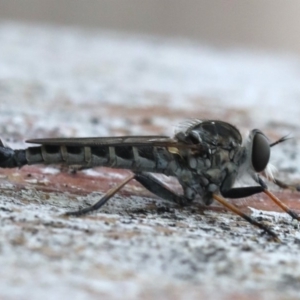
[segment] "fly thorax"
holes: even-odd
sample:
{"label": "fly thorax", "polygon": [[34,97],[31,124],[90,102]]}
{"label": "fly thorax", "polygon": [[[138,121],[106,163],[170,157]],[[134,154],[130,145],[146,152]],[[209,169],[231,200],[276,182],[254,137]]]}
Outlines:
{"label": "fly thorax", "polygon": [[225,186],[232,186],[234,183],[236,178],[239,171],[239,164],[243,159],[243,152],[240,147],[234,147],[236,148],[226,149],[220,148],[211,154],[211,167],[207,169],[202,172],[203,176],[207,179],[208,183],[205,188],[206,191],[211,193],[218,192],[225,181]]}
{"label": "fly thorax", "polygon": [[192,155],[188,157],[188,162],[190,169],[194,170],[195,173],[201,174],[203,170],[207,169],[211,167],[211,161],[209,158],[205,157],[195,156]]}
{"label": "fly thorax", "polygon": [[210,166],[201,172],[211,183],[219,184],[222,181],[226,174],[228,166],[231,162],[230,156],[230,152],[226,149],[219,148],[214,150],[215,151],[211,151],[210,160]]}
{"label": "fly thorax", "polygon": [[212,151],[211,158],[211,166],[213,167],[222,168],[224,164],[227,164],[231,159],[230,160],[231,153],[229,150],[220,148],[222,149],[215,149],[215,151]]}

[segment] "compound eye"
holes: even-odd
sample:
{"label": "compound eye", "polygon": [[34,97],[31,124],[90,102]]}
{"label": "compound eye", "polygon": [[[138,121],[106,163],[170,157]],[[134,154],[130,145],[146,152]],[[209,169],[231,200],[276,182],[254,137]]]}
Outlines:
{"label": "compound eye", "polygon": [[263,171],[266,167],[269,161],[270,155],[270,146],[268,141],[265,135],[260,132],[257,132],[254,137],[253,139],[252,152],[252,165],[255,171],[259,172]]}

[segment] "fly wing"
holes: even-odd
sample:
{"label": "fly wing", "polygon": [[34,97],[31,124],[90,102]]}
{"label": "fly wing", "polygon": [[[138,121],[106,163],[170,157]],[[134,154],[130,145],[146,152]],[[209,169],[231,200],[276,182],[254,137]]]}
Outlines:
{"label": "fly wing", "polygon": [[169,137],[165,136],[121,136],[119,137],[98,137],[76,138],[56,138],[36,139],[32,139],[25,141],[28,143],[43,145],[59,146],[153,146],[170,147],[175,146],[180,147],[178,141]]}

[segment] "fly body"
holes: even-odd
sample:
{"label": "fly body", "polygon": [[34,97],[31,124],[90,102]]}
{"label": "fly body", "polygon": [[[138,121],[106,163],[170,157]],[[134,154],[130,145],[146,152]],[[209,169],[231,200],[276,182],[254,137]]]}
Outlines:
{"label": "fly body", "polygon": [[[90,212],[99,208],[130,180],[135,179],[147,189],[158,196],[181,205],[185,205],[199,196],[206,205],[210,205],[214,199],[250,222],[277,238],[276,234],[267,227],[241,212],[223,198],[238,198],[250,196],[254,194],[264,192],[294,218],[299,219],[298,215],[287,207],[268,191],[267,186],[260,176],[265,170],[270,160],[271,147],[287,139],[283,138],[273,143],[258,129],[252,130],[244,143],[238,129],[229,123],[217,120],[209,120],[203,121],[195,120],[185,128],[176,133],[172,138],[165,136],[133,136],[111,137],[81,138],[56,138],[27,140],[26,142],[39,145],[24,149],[14,150],[0,143],[0,168],[7,168],[21,167],[27,164],[55,164],[78,165],[85,169],[100,166],[132,170],[133,174],[120,184],[108,192],[94,205],[85,209],[67,213],[69,215],[80,215]],[[152,173],[160,173],[170,176],[176,177],[183,188],[183,195],[177,195],[155,177]],[[237,179],[245,173],[249,174],[255,185],[246,187],[233,187]],[[298,188],[281,182],[274,178],[275,183],[284,188]]]}

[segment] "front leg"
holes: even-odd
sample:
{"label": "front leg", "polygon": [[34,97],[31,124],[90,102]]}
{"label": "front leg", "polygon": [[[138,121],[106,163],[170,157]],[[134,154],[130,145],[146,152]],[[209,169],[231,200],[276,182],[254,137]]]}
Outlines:
{"label": "front leg", "polygon": [[261,186],[253,186],[249,187],[244,187],[236,188],[232,188],[228,190],[222,190],[220,191],[223,197],[230,198],[242,198],[252,196],[252,195],[260,193],[264,191],[264,188]]}
{"label": "front leg", "polygon": [[273,181],[275,184],[281,188],[286,189],[288,189],[292,191],[296,191],[300,192],[300,185],[298,184],[288,184],[276,178],[274,178]]}
{"label": "front leg", "polygon": [[233,188],[231,186],[233,182],[232,177],[229,177],[223,184],[220,189],[221,195],[227,198],[242,198],[247,197],[263,192],[267,190],[267,186],[263,180],[257,175],[252,178],[260,185],[256,186]]}
{"label": "front leg", "polygon": [[241,198],[250,196],[259,193],[263,192],[264,193],[274,202],[280,207],[294,219],[296,219],[300,222],[300,218],[296,212],[292,210],[286,205],[282,202],[274,195],[269,191],[267,186],[265,182],[258,176],[257,177],[253,179],[259,183],[260,186],[256,186],[237,188],[232,188],[228,190],[222,190],[221,188],[221,193],[224,197],[231,198]]}

